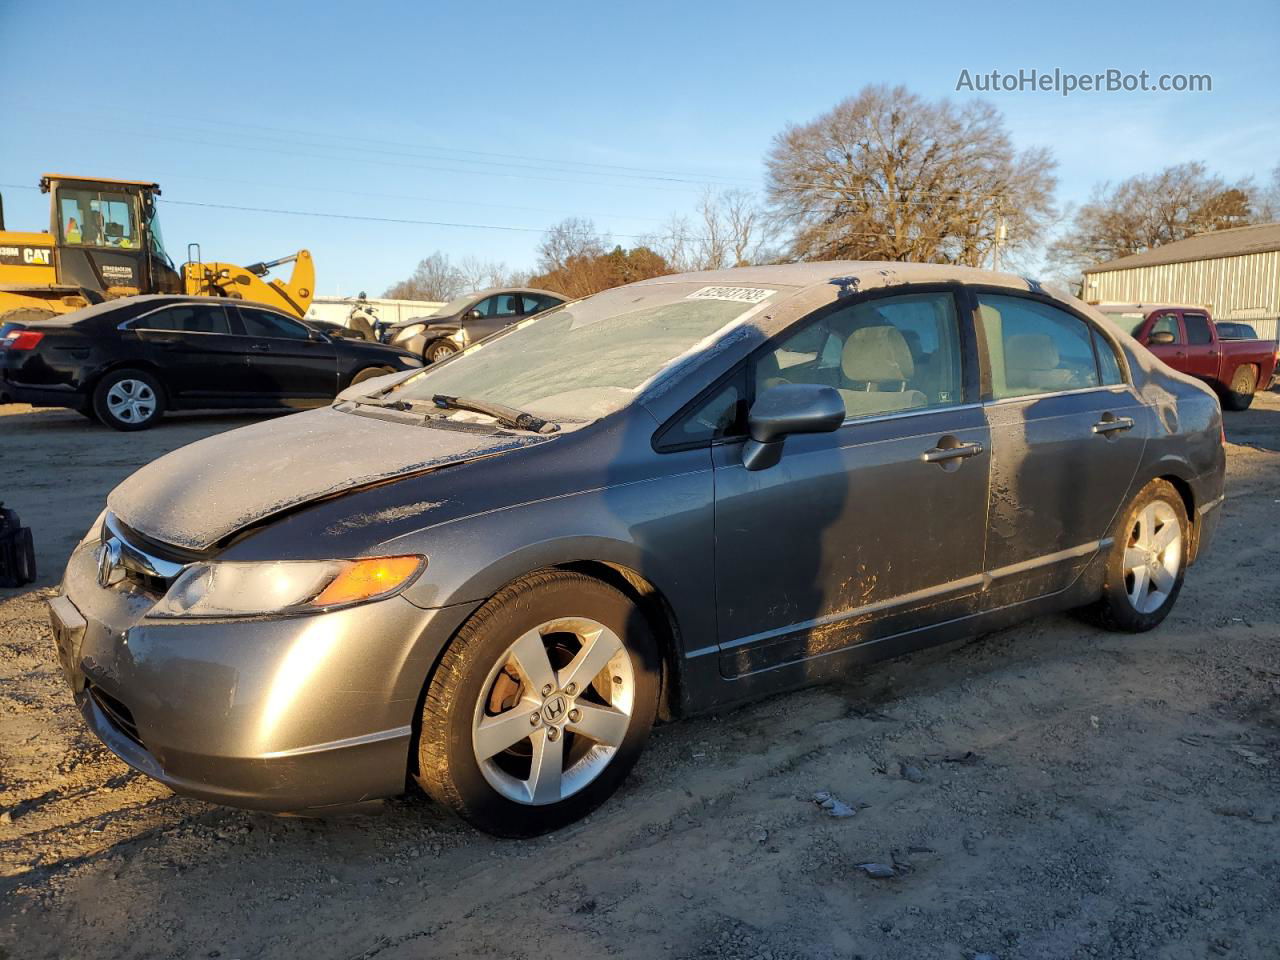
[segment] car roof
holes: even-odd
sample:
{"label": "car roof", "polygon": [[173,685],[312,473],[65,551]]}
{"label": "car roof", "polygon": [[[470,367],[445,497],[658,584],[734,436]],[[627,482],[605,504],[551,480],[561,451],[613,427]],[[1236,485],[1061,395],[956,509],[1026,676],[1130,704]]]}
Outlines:
{"label": "car roof", "polygon": [[637,285],[697,282],[709,284],[744,284],[776,285],[802,288],[828,284],[841,279],[868,281],[875,277],[877,286],[890,285],[895,282],[909,283],[956,282],[991,284],[1026,290],[1028,279],[1012,274],[995,272],[957,265],[878,261],[851,261],[845,260],[762,265],[665,275],[641,281]]}

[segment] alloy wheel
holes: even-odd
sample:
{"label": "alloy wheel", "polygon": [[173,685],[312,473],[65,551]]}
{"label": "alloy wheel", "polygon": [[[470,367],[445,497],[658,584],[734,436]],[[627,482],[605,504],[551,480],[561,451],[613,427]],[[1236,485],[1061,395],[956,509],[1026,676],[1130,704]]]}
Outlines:
{"label": "alloy wheel", "polygon": [[552,805],[576,793],[595,780],[612,761],[630,728],[636,685],[631,659],[618,634],[590,618],[570,617],[548,621],[520,636],[496,662],[482,687],[474,712],[472,741],[476,761],[487,783],[509,800],[526,805]]}
{"label": "alloy wheel", "polygon": [[1141,509],[1131,530],[1123,561],[1125,588],[1130,603],[1138,613],[1148,614],[1158,610],[1168,599],[1176,583],[1182,562],[1182,530],[1174,509],[1162,500],[1153,500]]}

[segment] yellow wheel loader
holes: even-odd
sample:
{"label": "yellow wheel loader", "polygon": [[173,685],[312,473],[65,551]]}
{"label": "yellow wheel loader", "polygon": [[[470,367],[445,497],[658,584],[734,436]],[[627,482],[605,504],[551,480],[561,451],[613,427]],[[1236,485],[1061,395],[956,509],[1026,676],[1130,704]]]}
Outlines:
{"label": "yellow wheel loader", "polygon": [[[156,183],[46,174],[40,179],[40,189],[51,197],[50,229],[43,232],[13,232],[4,230],[3,208],[0,204],[0,324],[31,322],[114,298],[156,293],[228,297],[270,304],[303,318],[314,295],[314,264],[307,250],[272,261],[242,267],[229,263],[201,263],[198,252],[179,270],[165,251],[155,207],[160,188]],[[288,282],[267,277],[272,268],[291,262],[295,264]]]}

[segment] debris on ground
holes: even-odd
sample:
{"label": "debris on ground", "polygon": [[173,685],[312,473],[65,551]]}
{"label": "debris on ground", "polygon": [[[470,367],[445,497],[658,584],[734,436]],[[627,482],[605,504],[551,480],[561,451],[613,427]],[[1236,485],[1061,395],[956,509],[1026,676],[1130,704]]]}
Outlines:
{"label": "debris on ground", "polygon": [[872,878],[881,879],[887,879],[897,876],[897,871],[891,866],[882,863],[874,862],[865,862],[857,865],[862,871]]}
{"label": "debris on ground", "polygon": [[857,813],[856,809],[837,798],[827,791],[819,791],[813,795],[813,801],[830,816],[836,818],[852,817]]}

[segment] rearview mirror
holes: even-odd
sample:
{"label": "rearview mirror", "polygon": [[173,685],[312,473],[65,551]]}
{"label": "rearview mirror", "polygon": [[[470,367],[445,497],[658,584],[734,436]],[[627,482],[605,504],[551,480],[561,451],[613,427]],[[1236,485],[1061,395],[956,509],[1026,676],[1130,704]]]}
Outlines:
{"label": "rearview mirror", "polygon": [[747,470],[761,470],[775,465],[780,459],[785,438],[790,434],[830,432],[840,428],[846,416],[845,404],[839,393],[832,387],[818,384],[782,384],[763,391],[752,406],[748,415],[749,438],[743,449],[743,463]]}
{"label": "rearview mirror", "polygon": [[1175,337],[1173,333],[1168,331],[1158,331],[1151,333],[1148,337],[1148,345],[1170,345],[1175,343]]}

